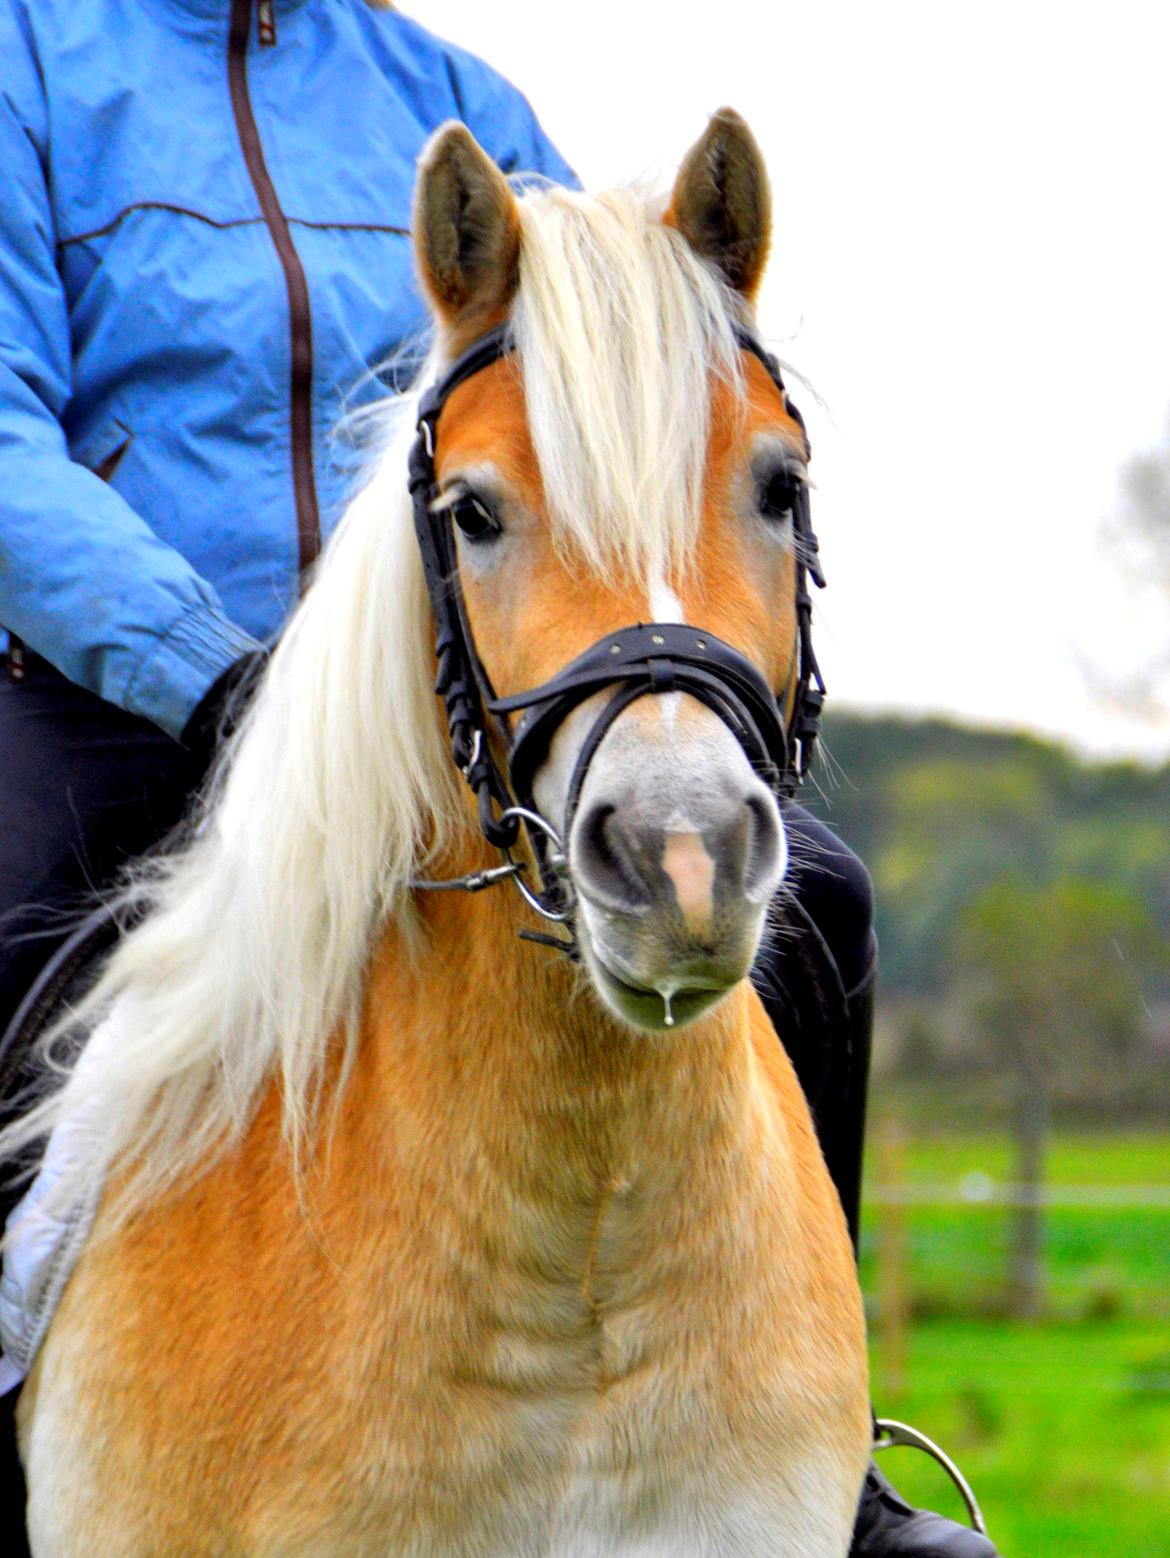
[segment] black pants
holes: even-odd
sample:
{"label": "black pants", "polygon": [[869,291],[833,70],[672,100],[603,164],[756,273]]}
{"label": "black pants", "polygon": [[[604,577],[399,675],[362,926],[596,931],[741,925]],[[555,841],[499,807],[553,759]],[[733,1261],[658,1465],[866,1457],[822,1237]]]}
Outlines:
{"label": "black pants", "polygon": [[[29,656],[24,681],[15,684],[0,671],[0,1033],[21,1002],[35,975],[97,892],[108,888],[125,865],[157,845],[175,827],[203,776],[201,764],[158,729],[73,685],[43,662]],[[821,1145],[856,1243],[869,1043],[869,1006],[874,958],[872,889],[865,867],[831,831],[802,808],[789,802],[784,811],[792,864],[752,978],[793,1061],[814,1115]],[[20,1558],[24,1502],[13,1452],[4,1443],[12,1403],[0,1403],[0,1540],[5,1554]]]}
{"label": "black pants", "polygon": [[130,715],[73,684],[36,657],[27,656],[24,682],[13,683],[0,663],[0,1033],[6,1026],[40,967],[98,891],[108,888],[126,863],[146,852],[174,827],[203,774],[191,755],[152,724]]}

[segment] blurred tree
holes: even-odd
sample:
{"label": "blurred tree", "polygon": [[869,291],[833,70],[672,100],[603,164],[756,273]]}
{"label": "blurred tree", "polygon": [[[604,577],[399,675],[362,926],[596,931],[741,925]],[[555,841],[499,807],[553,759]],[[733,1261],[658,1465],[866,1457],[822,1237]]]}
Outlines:
{"label": "blurred tree", "polygon": [[[1146,903],[1170,940],[1170,768],[1151,770],[1134,763],[1082,763],[1056,745],[1020,734],[966,728],[939,720],[868,718],[830,710],[825,733],[827,761],[817,770],[822,796],[802,795],[863,857],[875,878],[883,992],[938,1003],[948,1001],[955,926],[966,905],[993,881],[1013,871],[1037,883],[1072,875],[1115,885]],[[1170,981],[1158,993],[1170,1002]]]}
{"label": "blurred tree", "polygon": [[958,917],[954,951],[956,987],[989,1064],[1004,1069],[1013,1079],[1018,1184],[1021,1194],[1012,1240],[1009,1298],[1014,1314],[1029,1318],[1039,1315],[1044,1304],[1042,1191],[1049,1118],[1054,1101],[1097,1088],[1134,1059],[1142,1044],[1143,988],[1167,961],[1164,942],[1147,908],[1130,889],[1068,876],[1044,885],[1013,876],[987,885]]}
{"label": "blurred tree", "polygon": [[1170,597],[1170,422],[1169,420],[1162,448],[1133,456],[1123,471],[1123,490],[1127,501],[1128,519],[1146,561],[1155,578]]}
{"label": "blurred tree", "polygon": [[[1170,603],[1170,419],[1161,447],[1132,456],[1122,472],[1122,507],[1106,521],[1104,539],[1109,550],[1116,559],[1128,588],[1140,599]],[[1163,716],[1170,707],[1170,631],[1162,635],[1148,660],[1123,686],[1115,675],[1100,669],[1092,679],[1102,683],[1106,693],[1149,717]]]}

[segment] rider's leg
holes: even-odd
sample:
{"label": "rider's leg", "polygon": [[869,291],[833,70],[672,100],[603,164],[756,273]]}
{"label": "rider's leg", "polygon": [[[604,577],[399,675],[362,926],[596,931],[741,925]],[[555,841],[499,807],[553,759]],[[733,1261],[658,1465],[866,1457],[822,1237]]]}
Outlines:
{"label": "rider's leg", "polygon": [[864,864],[830,830],[795,803],[787,803],[784,814],[791,859],[784,894],[776,905],[777,922],[765,942],[752,977],[776,1029],[783,1039],[812,1111],[822,1152],[841,1201],[856,1250],[860,1215],[862,1158],[870,1061],[874,980],[877,956],[872,883]]}
{"label": "rider's leg", "polygon": [[[793,803],[784,810],[792,860],[785,897],[777,907],[779,920],[753,971],[753,981],[787,1049],[810,1104],[827,1167],[838,1192],[856,1251],[859,1231],[862,1163],[871,1047],[876,942],[873,935],[873,889],[865,866],[830,830]],[[995,1548],[984,1537],[930,1512],[914,1510],[872,1466],[863,1488],[850,1558],[996,1558]]]}
{"label": "rider's leg", "polygon": [[129,861],[147,851],[176,824],[200,775],[199,763],[164,733],[76,686],[30,655],[25,680],[13,684],[0,664],[0,1033],[4,1030],[35,976],[77,917]]}
{"label": "rider's leg", "polygon": [[24,1512],[27,1504],[27,1494],[20,1462],[16,1450],[14,1415],[18,1391],[11,1391],[0,1399],[0,1538],[3,1542],[4,1553],[12,1558],[29,1558]]}

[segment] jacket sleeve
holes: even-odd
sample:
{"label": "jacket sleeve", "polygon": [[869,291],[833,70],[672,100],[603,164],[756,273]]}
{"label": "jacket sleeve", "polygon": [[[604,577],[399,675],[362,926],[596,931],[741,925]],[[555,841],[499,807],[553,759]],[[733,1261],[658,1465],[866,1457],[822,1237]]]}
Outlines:
{"label": "jacket sleeve", "polygon": [[61,422],[73,388],[68,305],[56,266],[54,220],[48,188],[48,118],[37,61],[11,0],[0,0],[0,168],[4,168],[0,220],[0,624],[76,682],[177,737],[203,694],[234,659],[259,646],[226,617],[215,590],[96,474],[71,460]]}

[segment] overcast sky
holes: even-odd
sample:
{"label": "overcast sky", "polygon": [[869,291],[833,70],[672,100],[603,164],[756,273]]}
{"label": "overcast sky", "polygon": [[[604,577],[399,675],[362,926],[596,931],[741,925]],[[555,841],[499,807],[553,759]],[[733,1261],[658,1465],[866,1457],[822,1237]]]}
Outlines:
{"label": "overcast sky", "polygon": [[1122,679],[1170,622],[1170,602],[1143,601],[1115,581],[1099,539],[1101,520],[1119,507],[1119,471],[1129,454],[1160,442],[1170,409],[1170,5],[1159,3],[950,3],[669,5],[599,0],[562,7],[553,0],[408,0],[403,9],[500,66],[527,94],[552,137],[591,187],[654,174],[666,180],[712,110],[731,103],[750,120],[773,172],[776,239],[759,314],[764,332],[826,402],[800,395],[814,437],[814,516],[831,582],[819,604],[817,647],[836,704],[948,710],[971,719],[1037,727],[1096,750],[1170,754],[1170,725],[1140,727],[1092,699],[1083,665]]}

